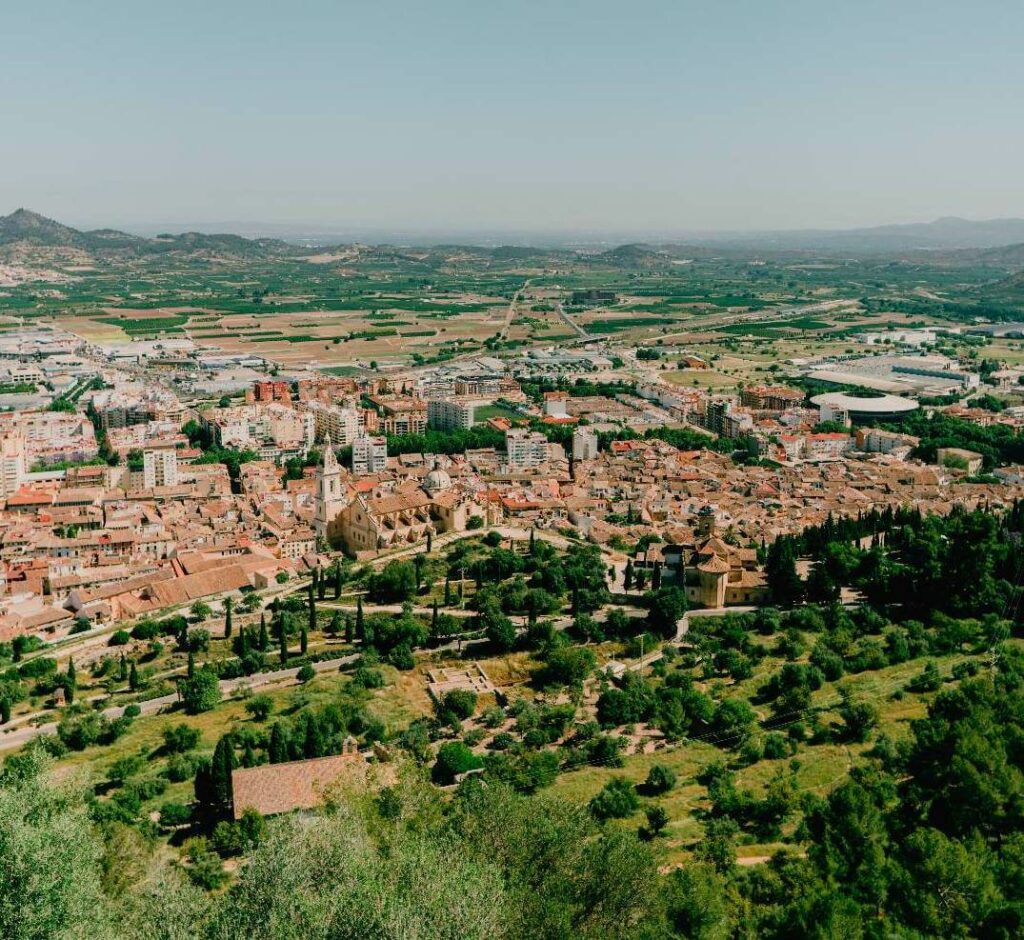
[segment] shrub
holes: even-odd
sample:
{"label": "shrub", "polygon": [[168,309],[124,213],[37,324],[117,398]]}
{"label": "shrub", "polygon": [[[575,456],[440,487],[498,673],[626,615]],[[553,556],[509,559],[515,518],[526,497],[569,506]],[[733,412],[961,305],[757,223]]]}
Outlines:
{"label": "shrub", "polygon": [[515,739],[513,735],[507,732],[500,732],[494,736],[489,746],[492,750],[506,750],[514,745]]}
{"label": "shrub", "polygon": [[173,783],[178,783],[193,779],[196,771],[197,762],[194,757],[184,754],[172,754],[168,760],[165,772],[167,779]]}
{"label": "shrub", "polygon": [[644,785],[645,791],[652,795],[662,794],[672,789],[677,781],[676,773],[664,765],[655,764],[650,769]]}
{"label": "shrub", "polygon": [[442,702],[443,709],[453,712],[458,718],[464,720],[469,718],[475,713],[477,702],[477,696],[474,692],[467,690],[453,690],[445,695]]}
{"label": "shrub", "polygon": [[415,668],[415,658],[410,647],[405,644],[401,644],[390,651],[388,655],[388,660],[392,666],[400,670],[407,671]]}
{"label": "shrub", "polygon": [[130,640],[130,636],[128,632],[122,629],[112,634],[107,644],[112,647],[123,646],[127,644]]}
{"label": "shrub", "polygon": [[482,761],[466,744],[460,741],[443,743],[439,749],[436,762],[432,770],[432,779],[439,785],[447,785],[455,782],[456,776],[481,767]]}
{"label": "shrub", "polygon": [[211,668],[205,666],[195,672],[192,677],[181,680],[179,687],[185,711],[189,714],[198,714],[213,709],[221,700],[221,694],[218,676]]}
{"label": "shrub", "polygon": [[163,733],[164,749],[168,754],[182,753],[192,750],[198,745],[201,736],[199,731],[186,723],[182,722],[170,728],[165,729]]}
{"label": "shrub", "polygon": [[267,695],[256,695],[245,702],[245,711],[256,720],[261,722],[267,720],[273,709],[273,700]]}
{"label": "shrub", "polygon": [[352,680],[354,684],[361,686],[366,689],[375,689],[383,687],[384,683],[384,676],[378,671],[361,666],[354,672]]}
{"label": "shrub", "polygon": [[146,641],[155,639],[160,633],[158,624],[151,620],[143,620],[134,626],[130,634],[132,638]]}
{"label": "shrub", "polygon": [[589,808],[591,813],[598,819],[603,820],[611,818],[626,818],[637,811],[639,807],[639,800],[632,783],[624,777],[615,777],[607,783],[603,789],[590,801]]}
{"label": "shrub", "polygon": [[774,760],[781,759],[789,756],[790,750],[787,740],[781,733],[771,733],[765,738],[763,750],[763,754],[764,758]]}
{"label": "shrub", "polygon": [[316,672],[314,668],[309,664],[306,664],[299,668],[296,678],[299,682],[304,684],[315,678]]}
{"label": "shrub", "polygon": [[180,803],[168,802],[163,805],[160,810],[160,821],[161,825],[170,828],[186,825],[190,823],[192,819],[192,811],[190,807]]}

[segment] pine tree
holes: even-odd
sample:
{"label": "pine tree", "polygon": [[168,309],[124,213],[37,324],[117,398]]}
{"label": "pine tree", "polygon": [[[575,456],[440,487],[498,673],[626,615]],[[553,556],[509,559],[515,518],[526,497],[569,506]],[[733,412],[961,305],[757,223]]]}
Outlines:
{"label": "pine tree", "polygon": [[226,598],[224,603],[225,613],[225,637],[229,639],[232,635],[233,625],[232,617],[233,607],[233,601],[231,597]]}
{"label": "pine tree", "polygon": [[355,626],[356,636],[360,643],[365,641],[365,628],[362,599],[361,594],[357,599]]}
{"label": "pine tree", "polygon": [[130,666],[128,682],[130,691],[136,691],[139,686],[139,680],[136,665],[133,660]]}
{"label": "pine tree", "polygon": [[308,630],[304,627],[300,633],[300,651],[301,655],[305,656],[308,649]]}
{"label": "pine tree", "polygon": [[266,623],[265,613],[261,612],[259,633],[258,636],[258,648],[264,653],[269,647],[269,638]]}
{"label": "pine tree", "polygon": [[270,764],[289,762],[290,757],[289,750],[288,737],[282,722],[276,722],[271,729],[268,751]]}
{"label": "pine tree", "polygon": [[187,669],[187,677],[190,679],[194,677],[195,671],[195,660],[194,653],[190,650],[188,654]]}

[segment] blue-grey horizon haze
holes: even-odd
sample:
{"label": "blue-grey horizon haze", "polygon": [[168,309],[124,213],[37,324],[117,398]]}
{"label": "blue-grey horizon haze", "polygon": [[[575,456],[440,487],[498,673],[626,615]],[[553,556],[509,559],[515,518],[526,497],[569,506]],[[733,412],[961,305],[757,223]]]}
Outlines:
{"label": "blue-grey horizon haze", "polygon": [[981,218],[1024,216],[1024,5],[1017,2],[736,2],[471,2],[463,0],[353,2],[233,0],[165,4],[55,0],[46,5],[4,3],[0,43],[0,215],[22,205],[80,227],[144,228],[221,223],[283,229],[436,232],[670,232],[845,227],[925,220],[947,215]]}

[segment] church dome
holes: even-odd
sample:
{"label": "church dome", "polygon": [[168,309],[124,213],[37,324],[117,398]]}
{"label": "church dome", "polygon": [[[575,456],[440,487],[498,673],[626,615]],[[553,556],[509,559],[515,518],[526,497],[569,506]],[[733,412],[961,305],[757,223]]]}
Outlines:
{"label": "church dome", "polygon": [[447,489],[451,487],[452,483],[450,476],[445,470],[436,467],[426,475],[423,481],[422,487],[428,494],[432,495],[436,493]]}

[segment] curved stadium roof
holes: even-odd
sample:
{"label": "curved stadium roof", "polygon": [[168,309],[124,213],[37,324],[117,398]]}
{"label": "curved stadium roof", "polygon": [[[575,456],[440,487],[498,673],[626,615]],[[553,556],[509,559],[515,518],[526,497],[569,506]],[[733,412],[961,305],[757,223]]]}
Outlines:
{"label": "curved stadium roof", "polygon": [[876,397],[863,397],[841,392],[830,392],[813,397],[812,402],[819,407],[824,404],[843,409],[851,414],[874,415],[892,415],[909,413],[919,408],[919,404],[912,399],[893,395],[883,395]]}

